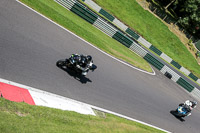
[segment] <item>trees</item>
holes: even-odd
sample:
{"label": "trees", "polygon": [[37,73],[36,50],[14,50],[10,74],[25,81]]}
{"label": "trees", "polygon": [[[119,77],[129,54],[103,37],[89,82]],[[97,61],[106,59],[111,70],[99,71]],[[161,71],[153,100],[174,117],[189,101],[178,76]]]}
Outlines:
{"label": "trees", "polygon": [[172,0],[166,7],[165,5],[165,10],[174,2],[177,0]]}
{"label": "trees", "polygon": [[157,1],[164,9],[170,11],[174,11],[170,13],[174,14],[175,12],[175,17],[177,17],[178,23],[186,30],[198,38],[200,38],[200,0],[155,0],[153,1]]}
{"label": "trees", "polygon": [[174,10],[179,17],[180,17],[179,22],[181,25],[189,31],[193,33],[194,34],[199,34],[200,26],[200,0],[176,0],[176,3],[175,1],[174,6],[176,6],[176,9]]}

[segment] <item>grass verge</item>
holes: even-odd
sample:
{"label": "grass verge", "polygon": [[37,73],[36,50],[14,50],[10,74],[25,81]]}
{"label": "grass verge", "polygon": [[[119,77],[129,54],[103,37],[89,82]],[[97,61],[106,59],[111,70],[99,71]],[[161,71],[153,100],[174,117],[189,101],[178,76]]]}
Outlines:
{"label": "grass verge", "polygon": [[38,106],[32,106],[25,103],[18,103],[9,101],[3,98],[0,98],[0,129],[1,133],[58,133],[64,133],[68,132],[79,133],[88,133],[90,132],[95,133],[116,132],[125,133],[129,132],[146,133],[161,133],[162,131],[131,121],[109,114],[106,114],[106,118],[99,117],[88,115],[84,115],[74,112],[61,110]]}
{"label": "grass verge", "polygon": [[172,33],[165,24],[164,24],[157,18],[147,11],[142,8],[136,1],[137,0],[94,0],[96,3],[113,15],[118,18],[123,22],[131,27],[148,41],[160,50],[169,56],[174,60],[180,64],[182,66],[189,70],[197,76],[200,77],[200,67],[197,62],[192,55],[187,49],[177,36]]}
{"label": "grass verge", "polygon": [[152,72],[150,65],[142,58],[137,55],[118,42],[106,35],[102,32],[75,14],[61,6],[52,0],[19,0],[22,2],[26,4],[35,10],[43,14],[52,20],[59,24],[78,35],[79,36],[89,42],[106,52],[133,65],[149,72]]}

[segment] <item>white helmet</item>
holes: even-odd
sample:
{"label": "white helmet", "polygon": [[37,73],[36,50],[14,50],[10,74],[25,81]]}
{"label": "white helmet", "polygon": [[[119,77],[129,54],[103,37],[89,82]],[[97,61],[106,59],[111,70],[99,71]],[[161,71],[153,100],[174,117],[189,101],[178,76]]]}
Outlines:
{"label": "white helmet", "polygon": [[186,105],[191,107],[192,105],[192,103],[188,100],[186,101],[185,102]]}

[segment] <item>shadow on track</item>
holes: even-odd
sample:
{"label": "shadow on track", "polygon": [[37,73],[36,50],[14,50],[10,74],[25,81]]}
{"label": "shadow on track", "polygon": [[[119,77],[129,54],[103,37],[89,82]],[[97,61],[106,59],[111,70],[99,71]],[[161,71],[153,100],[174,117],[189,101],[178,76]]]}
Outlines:
{"label": "shadow on track", "polygon": [[92,82],[90,79],[82,75],[78,74],[74,71],[72,70],[67,70],[69,69],[62,67],[60,67],[56,66],[66,72],[75,79],[81,82],[82,84],[86,84],[88,82]]}
{"label": "shadow on track", "polygon": [[176,118],[182,122],[186,121],[181,117],[179,117],[176,115],[176,111],[172,110],[169,112]]}
{"label": "shadow on track", "polygon": [[78,74],[74,71],[72,70],[68,70],[67,68],[56,66],[66,72],[75,79],[79,81],[83,84],[86,84],[88,82],[92,82],[90,79],[82,75]]}

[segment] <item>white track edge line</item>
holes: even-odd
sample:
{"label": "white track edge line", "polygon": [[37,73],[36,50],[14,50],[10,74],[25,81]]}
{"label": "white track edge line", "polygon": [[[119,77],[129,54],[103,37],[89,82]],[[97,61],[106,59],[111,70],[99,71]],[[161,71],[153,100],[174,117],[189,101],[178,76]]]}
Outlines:
{"label": "white track edge line", "polygon": [[42,14],[40,13],[28,6],[18,0],[16,0],[16,1],[29,9],[41,16],[53,23],[61,28],[66,31],[70,33],[75,36],[81,40],[85,42],[96,49],[110,57],[118,61],[123,64],[128,66],[132,68],[142,72],[145,73],[152,75],[155,75],[156,74],[153,68],[151,66],[151,68],[153,72],[151,73],[138,68],[126,63],[125,62],[118,59],[105,52],[93,45],[77,35],[67,29],[55,22],[48,18]]}
{"label": "white track edge line", "polygon": [[89,107],[103,112],[112,114],[126,119],[140,123],[150,127],[152,127],[159,130],[163,131],[167,133],[172,133],[168,131],[155,126],[141,121],[139,120],[134,119],[120,114],[104,109],[99,107],[95,106],[85,103],[75,100],[65,97],[55,94],[45,91],[38,89],[28,86],[20,84],[15,82],[0,78],[0,82],[16,86],[22,88],[33,91],[44,94],[52,96],[66,100],[69,100],[76,103],[83,105],[89,106]]}

